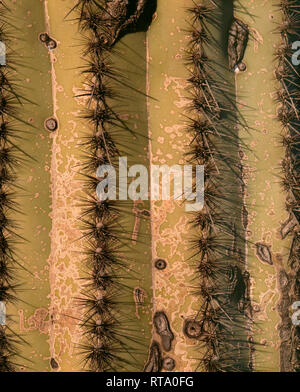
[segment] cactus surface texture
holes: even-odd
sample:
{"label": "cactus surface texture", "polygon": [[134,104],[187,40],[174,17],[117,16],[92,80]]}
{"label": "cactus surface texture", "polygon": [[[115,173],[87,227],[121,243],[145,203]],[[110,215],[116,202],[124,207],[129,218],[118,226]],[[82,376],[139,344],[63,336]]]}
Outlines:
{"label": "cactus surface texture", "polygon": [[300,0],[0,0],[0,372],[296,372],[300,370],[300,214],[299,152],[300,138]]}

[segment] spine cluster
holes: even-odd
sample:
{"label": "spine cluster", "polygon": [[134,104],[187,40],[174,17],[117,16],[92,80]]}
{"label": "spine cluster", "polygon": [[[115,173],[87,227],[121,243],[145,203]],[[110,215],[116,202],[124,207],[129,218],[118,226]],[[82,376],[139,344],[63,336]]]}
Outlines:
{"label": "spine cluster", "polygon": [[85,179],[86,196],[82,201],[83,212],[81,218],[83,236],[86,241],[86,252],[87,278],[80,301],[85,309],[85,315],[82,323],[86,334],[86,343],[82,347],[87,368],[92,371],[102,372],[126,370],[134,360],[131,346],[135,342],[133,326],[126,311],[126,303],[122,303],[122,292],[129,289],[122,283],[122,279],[128,275],[127,259],[121,250],[124,240],[120,214],[124,213],[124,202],[113,201],[108,199],[104,201],[99,200],[96,193],[96,188],[101,178],[96,176],[98,166],[113,164],[120,155],[120,146],[127,132],[131,132],[126,123],[119,114],[119,107],[115,104],[121,100],[117,92],[117,83],[121,83],[122,77],[119,72],[115,72],[110,60],[116,36],[116,29],[124,17],[124,10],[119,9],[121,15],[105,8],[105,4],[97,1],[79,1],[75,9],[79,14],[79,25],[86,42],[85,56],[87,64],[83,72],[85,79],[85,87],[79,97],[85,97],[87,103],[85,111],[82,116],[89,124],[92,131],[82,142],[84,153],[82,169]]}
{"label": "spine cluster", "polygon": [[19,125],[23,122],[19,117],[19,110],[23,99],[17,91],[16,85],[11,81],[16,79],[13,64],[14,60],[14,55],[10,47],[10,39],[12,26],[9,20],[9,14],[10,12],[5,3],[0,1],[0,30],[1,52],[0,79],[0,372],[11,372],[16,370],[18,353],[17,347],[20,341],[20,337],[14,332],[10,326],[12,320],[6,314],[7,305],[12,304],[16,299],[16,291],[18,286],[16,282],[17,267],[20,266],[15,253],[15,244],[21,240],[15,230],[17,225],[12,218],[12,214],[19,209],[15,200],[16,184],[16,170],[22,158],[22,152],[15,142],[20,136]]}
{"label": "spine cluster", "polygon": [[244,230],[242,222],[243,200],[242,195],[244,187],[240,153],[240,142],[238,134],[238,128],[246,125],[236,116],[234,78],[228,67],[228,60],[220,43],[222,34],[223,16],[221,2],[210,2],[209,4],[195,5],[190,11],[192,23],[190,48],[188,54],[188,65],[191,74],[188,81],[192,97],[191,102],[189,131],[192,137],[190,158],[193,163],[204,166],[205,176],[205,204],[203,210],[194,216],[192,223],[198,234],[193,243],[194,255],[197,265],[197,292],[202,303],[198,313],[185,323],[185,336],[198,340],[201,357],[199,369],[203,371],[250,371],[252,366],[249,336],[249,324],[251,320],[251,308],[249,296],[249,274],[245,269],[245,250]]}

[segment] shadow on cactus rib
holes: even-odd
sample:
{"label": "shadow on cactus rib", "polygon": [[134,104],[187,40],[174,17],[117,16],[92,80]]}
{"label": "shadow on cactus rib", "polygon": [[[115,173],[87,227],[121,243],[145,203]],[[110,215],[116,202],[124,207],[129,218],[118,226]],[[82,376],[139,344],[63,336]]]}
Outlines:
{"label": "shadow on cactus rib", "polygon": [[191,94],[190,121],[189,130],[193,139],[189,156],[190,161],[205,166],[205,202],[204,209],[192,218],[191,223],[198,232],[198,236],[191,240],[194,255],[191,260],[196,266],[195,291],[200,297],[201,306],[198,313],[185,321],[184,328],[185,335],[190,339],[196,339],[199,343],[201,355],[198,369],[204,371],[251,371],[252,365],[251,330],[252,314],[250,299],[249,274],[245,269],[245,228],[243,224],[243,197],[245,190],[241,160],[241,144],[238,130],[240,126],[245,127],[245,121],[239,115],[235,103],[236,99],[233,73],[229,69],[227,50],[230,26],[233,20],[233,2],[214,1],[194,6],[189,12],[191,19],[191,40],[187,58],[187,66],[190,71],[189,90]]}

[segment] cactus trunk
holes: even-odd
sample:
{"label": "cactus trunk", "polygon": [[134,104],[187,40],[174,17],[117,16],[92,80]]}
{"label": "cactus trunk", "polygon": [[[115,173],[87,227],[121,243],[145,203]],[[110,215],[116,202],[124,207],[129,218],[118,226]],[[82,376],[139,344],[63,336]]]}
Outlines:
{"label": "cactus trunk", "polygon": [[[0,3],[0,355],[0,371],[75,371],[204,372],[299,371],[299,329],[297,315],[299,300],[299,222],[298,189],[299,67],[293,64],[291,46],[298,38],[300,27],[298,1],[208,0],[7,0]],[[188,174],[193,187],[188,188]]]}

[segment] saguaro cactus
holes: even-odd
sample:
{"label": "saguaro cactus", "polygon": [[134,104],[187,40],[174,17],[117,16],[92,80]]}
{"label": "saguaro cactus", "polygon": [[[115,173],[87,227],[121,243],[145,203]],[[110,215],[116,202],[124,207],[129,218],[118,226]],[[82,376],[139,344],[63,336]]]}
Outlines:
{"label": "saguaro cactus", "polygon": [[[5,0],[0,2],[0,353],[0,371],[201,371],[299,371],[299,329],[297,315],[299,296],[299,221],[298,186],[299,66],[293,63],[291,46],[299,37],[299,1],[285,1],[157,0]],[[190,202],[186,177],[183,182],[175,176],[185,165],[204,167],[204,178],[195,176],[190,195],[204,187],[204,204],[194,211]],[[153,200],[157,190],[152,174],[165,164],[173,191],[169,200]],[[148,176],[148,187],[141,181]]]}

